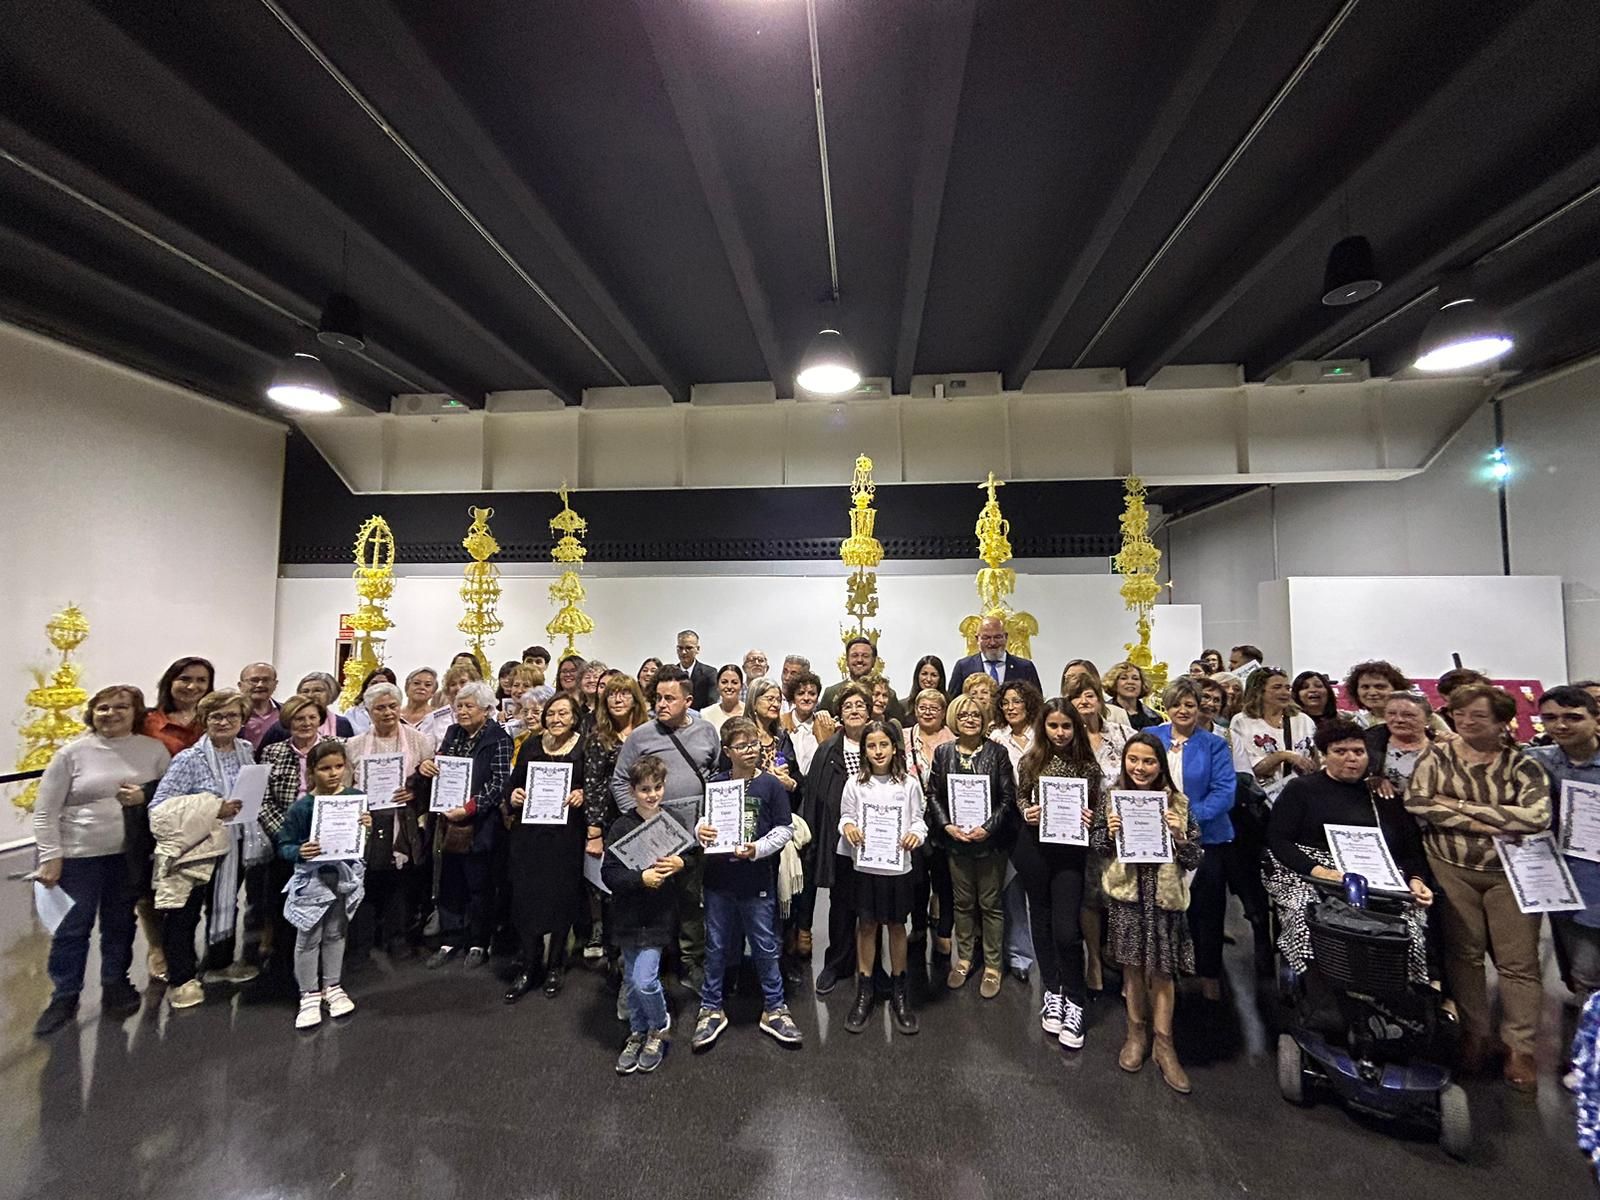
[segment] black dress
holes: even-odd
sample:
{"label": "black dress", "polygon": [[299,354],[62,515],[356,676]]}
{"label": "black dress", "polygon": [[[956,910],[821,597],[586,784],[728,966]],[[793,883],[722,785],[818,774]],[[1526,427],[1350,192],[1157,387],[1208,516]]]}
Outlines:
{"label": "black dress", "polygon": [[[521,824],[521,809],[511,809],[509,878],[512,892],[511,912],[525,956],[533,953],[544,934],[553,934],[552,953],[559,959],[569,930],[578,923],[584,912],[583,867],[587,827],[584,806],[568,807],[563,826]],[[545,751],[542,736],[529,736],[518,754],[509,786],[525,787],[528,764],[535,762],[565,762],[573,765],[572,787],[581,791],[584,785],[584,739],[579,737],[565,754],[551,755]]]}

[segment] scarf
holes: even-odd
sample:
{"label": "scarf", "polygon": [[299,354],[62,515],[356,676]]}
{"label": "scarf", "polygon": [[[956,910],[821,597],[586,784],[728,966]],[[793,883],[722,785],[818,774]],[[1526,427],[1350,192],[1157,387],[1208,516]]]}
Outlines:
{"label": "scarf", "polygon": [[[207,930],[207,943],[214,944],[225,941],[234,936],[237,920],[237,898],[241,872],[241,862],[252,865],[270,858],[271,846],[257,821],[230,828],[229,851],[218,861],[213,877],[213,902],[210,908]],[[247,742],[240,738],[235,739],[229,751],[225,755],[208,736],[200,744],[215,793],[221,798],[228,795],[242,767],[254,763],[254,757]]]}

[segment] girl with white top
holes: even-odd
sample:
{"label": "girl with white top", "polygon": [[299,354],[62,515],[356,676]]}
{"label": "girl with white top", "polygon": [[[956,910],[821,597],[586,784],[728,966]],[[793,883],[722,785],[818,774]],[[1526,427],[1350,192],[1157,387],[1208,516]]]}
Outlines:
{"label": "girl with white top", "polygon": [[[915,898],[909,857],[927,837],[922,786],[907,775],[904,750],[893,724],[875,720],[867,725],[862,736],[862,763],[859,773],[846,783],[841,802],[839,830],[856,861],[854,875],[854,906],[857,916],[857,995],[844,1025],[849,1032],[863,1032],[874,1002],[872,976],[876,963],[879,925],[887,925],[891,971],[891,1011],[897,1031],[908,1035],[918,1033],[919,1023],[910,1008],[907,975],[907,921]],[[899,840],[904,867],[896,872],[859,864],[859,854],[866,840],[863,824],[863,801],[892,801],[900,806],[902,835]]]}

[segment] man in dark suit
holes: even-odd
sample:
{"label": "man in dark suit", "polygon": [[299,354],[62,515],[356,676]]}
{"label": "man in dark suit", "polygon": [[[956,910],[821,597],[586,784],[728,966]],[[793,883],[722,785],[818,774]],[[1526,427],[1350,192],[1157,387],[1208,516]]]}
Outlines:
{"label": "man in dark suit", "polygon": [[698,633],[692,630],[683,630],[676,637],[676,652],[679,664],[689,674],[692,707],[700,712],[709,708],[717,701],[715,670],[697,659],[700,648]]}
{"label": "man in dark suit", "polygon": [[962,658],[956,662],[951,675],[949,686],[951,697],[960,695],[964,681],[973,674],[987,673],[997,686],[1015,680],[1024,680],[1042,689],[1035,665],[1029,660],[1006,653],[1007,638],[1003,621],[997,616],[987,616],[980,624],[978,634],[979,653]]}

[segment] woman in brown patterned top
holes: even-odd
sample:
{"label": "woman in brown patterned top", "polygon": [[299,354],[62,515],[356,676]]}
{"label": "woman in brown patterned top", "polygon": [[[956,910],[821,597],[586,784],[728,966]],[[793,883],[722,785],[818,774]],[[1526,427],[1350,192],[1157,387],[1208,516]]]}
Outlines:
{"label": "woman in brown patterned top", "polygon": [[1549,780],[1536,761],[1507,740],[1507,725],[1516,715],[1516,703],[1508,693],[1490,684],[1471,684],[1456,689],[1447,699],[1459,738],[1433,743],[1420,755],[1406,794],[1406,808],[1423,823],[1426,859],[1437,882],[1446,977],[1463,1025],[1462,1069],[1467,1072],[1485,1069],[1491,1056],[1489,1011],[1483,957],[1490,951],[1499,976],[1502,1005],[1501,1037],[1506,1055],[1504,1078],[1519,1092],[1536,1088],[1534,1047],[1540,1015],[1542,988],[1538,951],[1540,917],[1520,911],[1499,860],[1494,838],[1543,832],[1551,823]]}

